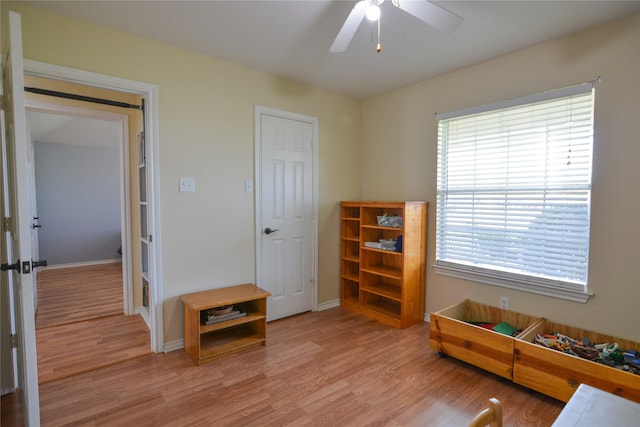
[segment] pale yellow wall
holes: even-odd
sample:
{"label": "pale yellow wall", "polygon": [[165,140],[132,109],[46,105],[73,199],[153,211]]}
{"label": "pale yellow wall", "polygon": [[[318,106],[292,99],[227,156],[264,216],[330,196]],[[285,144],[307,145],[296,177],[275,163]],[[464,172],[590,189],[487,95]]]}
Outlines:
{"label": "pale yellow wall", "polygon": [[[369,99],[364,102],[363,125],[362,195],[366,199],[423,199],[431,202],[429,209],[428,265],[426,311],[435,311],[466,298],[497,306],[501,295],[510,297],[511,309],[525,313],[545,317],[554,321],[640,342],[640,136],[640,14],[626,19],[514,53]],[[595,134],[589,287],[596,295],[585,305],[436,275],[431,268],[435,261],[436,129],[435,114],[493,102],[593,80],[602,75],[603,82],[596,85],[595,106]]]}
{"label": "pale yellow wall", "polygon": [[[640,142],[640,15],[518,52],[369,99],[363,102],[159,43],[63,17],[28,6],[3,2],[3,10],[12,9],[22,13],[25,58],[155,84],[159,89],[161,211],[163,256],[165,342],[182,339],[182,307],[176,298],[183,293],[254,280],[253,196],[244,192],[244,179],[253,177],[253,105],[256,104],[319,117],[319,302],[329,302],[338,298],[338,266],[339,227],[337,201],[345,199],[430,200],[427,293],[427,311],[433,311],[466,298],[497,306],[499,295],[509,296],[514,310],[639,341],[640,314],[640,185]],[[596,119],[590,288],[597,295],[585,305],[435,275],[430,267],[434,263],[436,132],[435,114],[593,80],[600,75],[604,79],[596,88]],[[195,176],[196,193],[178,193],[179,176]]]}
{"label": "pale yellow wall", "polygon": [[[183,308],[177,297],[182,294],[212,288],[255,281],[254,254],[254,209],[253,194],[244,193],[244,180],[254,178],[254,104],[317,117],[319,121],[319,267],[319,303],[334,301],[339,298],[339,239],[338,201],[359,198],[361,120],[362,106],[361,101],[146,39],[56,15],[24,4],[3,2],[3,14],[8,8],[22,14],[24,56],[29,59],[158,85],[159,104],[160,191],[165,343],[183,338]],[[180,176],[195,177],[196,193],[178,193],[178,180]]]}

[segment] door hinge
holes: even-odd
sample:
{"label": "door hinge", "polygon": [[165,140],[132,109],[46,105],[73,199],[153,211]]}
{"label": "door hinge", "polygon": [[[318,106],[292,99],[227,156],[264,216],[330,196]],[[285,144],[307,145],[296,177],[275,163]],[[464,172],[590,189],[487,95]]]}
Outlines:
{"label": "door hinge", "polygon": [[153,240],[152,235],[148,235],[148,240],[150,244]]}
{"label": "door hinge", "polygon": [[13,348],[17,348],[17,334],[10,334],[9,338],[10,340],[10,347]]}

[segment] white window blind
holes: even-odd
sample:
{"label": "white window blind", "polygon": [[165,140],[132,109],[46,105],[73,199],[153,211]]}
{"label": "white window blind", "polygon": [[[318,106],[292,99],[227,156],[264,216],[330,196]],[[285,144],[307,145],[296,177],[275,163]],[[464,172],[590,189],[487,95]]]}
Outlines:
{"label": "white window blind", "polygon": [[580,300],[575,294],[587,293],[594,95],[592,83],[474,109],[438,116],[436,267],[462,277],[529,291]]}

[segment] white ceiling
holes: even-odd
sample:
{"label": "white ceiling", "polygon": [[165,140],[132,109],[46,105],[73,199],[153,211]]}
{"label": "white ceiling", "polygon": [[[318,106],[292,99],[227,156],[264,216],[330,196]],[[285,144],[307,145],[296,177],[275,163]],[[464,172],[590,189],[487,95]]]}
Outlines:
{"label": "white ceiling", "polygon": [[66,144],[110,148],[118,148],[121,138],[122,131],[119,122],[83,117],[78,117],[34,111],[27,111],[26,115],[31,138],[35,142],[40,142]]}
{"label": "white ceiling", "polygon": [[382,5],[382,52],[376,53],[370,24],[365,19],[347,50],[342,53],[330,53],[329,48],[355,2],[319,0],[285,1],[185,1],[52,1],[28,1],[31,5],[119,30],[168,43],[183,48],[362,99],[568,34],[640,11],[640,1],[433,1],[464,19],[461,26],[452,33],[444,34],[391,5],[389,0]]}

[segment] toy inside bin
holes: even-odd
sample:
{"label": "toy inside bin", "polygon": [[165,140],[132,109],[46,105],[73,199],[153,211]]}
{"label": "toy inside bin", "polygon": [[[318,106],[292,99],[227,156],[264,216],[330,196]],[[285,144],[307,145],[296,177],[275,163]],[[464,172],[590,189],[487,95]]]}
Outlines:
{"label": "toy inside bin", "polygon": [[381,216],[377,216],[377,222],[378,226],[401,228],[403,227],[403,222],[402,217],[398,216],[390,216],[385,215]]}

